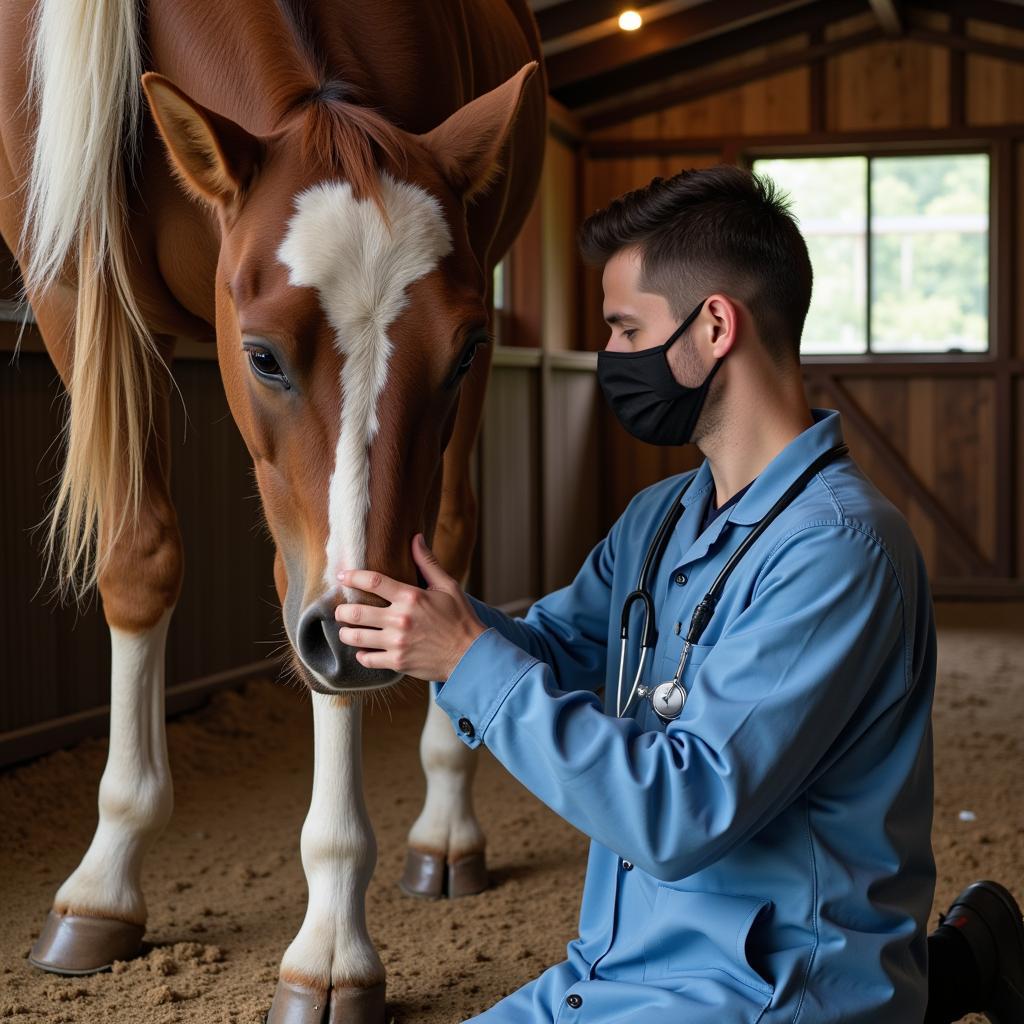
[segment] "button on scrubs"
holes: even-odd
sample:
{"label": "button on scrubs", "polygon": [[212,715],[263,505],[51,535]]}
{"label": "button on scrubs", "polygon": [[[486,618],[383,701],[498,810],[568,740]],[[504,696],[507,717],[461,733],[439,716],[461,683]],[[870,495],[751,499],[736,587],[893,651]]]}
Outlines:
{"label": "button on scrubs", "polygon": [[[445,683],[433,685],[436,700],[468,747],[484,743],[509,771],[558,814],[592,838],[578,929],[564,959],[472,1020],[487,1024],[526,1022],[673,1024],[830,1024],[911,1024],[922,1019],[926,1001],[926,918],[933,896],[931,711],[936,653],[932,608],[923,561],[905,520],[846,456],[822,468],[740,561],[683,678],[689,696],[680,717],[666,724],[641,700],[624,719],[615,717],[620,611],[658,525],[686,479],[683,473],[642,490],[587,559],[572,583],[536,602],[521,619],[471,599],[485,626]],[[681,517],[651,581],[659,635],[644,681],[672,678],[691,613],[734,549],[804,468],[842,439],[838,412],[815,409],[814,423],[772,460],[737,503],[699,530],[715,486],[706,461],[695,473]],[[636,672],[640,609],[633,622],[625,688]]]}

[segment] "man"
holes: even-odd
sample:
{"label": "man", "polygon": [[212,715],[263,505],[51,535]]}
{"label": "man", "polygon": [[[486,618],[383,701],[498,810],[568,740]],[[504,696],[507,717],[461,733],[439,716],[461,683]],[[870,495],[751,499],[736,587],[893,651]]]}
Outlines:
{"label": "man", "polygon": [[[597,366],[602,389],[627,431],[652,444],[697,444],[706,459],[697,471],[659,482],[636,495],[570,585],[534,603],[525,618],[513,619],[462,593],[416,536],[413,547],[426,592],[360,569],[343,574],[345,584],[381,595],[391,606],[359,609],[359,626],[339,630],[362,663],[441,682],[434,695],[467,745],[485,744],[525,786],[592,839],[578,937],[568,944],[567,958],[475,1019],[489,1024],[522,1021],[752,1024],[774,1022],[903,1024],[952,1020],[976,1008],[1002,1024],[1024,1020],[1024,928],[1011,895],[991,882],[970,887],[928,944],[924,927],[933,896],[931,708],[935,675],[935,632],[925,567],[905,520],[844,454],[838,413],[808,408],[800,374],[799,340],[811,293],[811,269],[804,240],[771,183],[729,166],[653,180],[589,218],[580,235],[585,258],[603,265],[604,309],[612,334]],[[634,687],[643,617],[633,613],[624,664],[620,666],[620,612],[657,530],[688,480],[681,511],[648,582],[658,632]],[[749,548],[696,620],[694,613],[732,555],[791,487],[795,492]],[[941,961],[929,1003],[928,953]],[[354,606],[342,604],[336,618],[351,623]]]}

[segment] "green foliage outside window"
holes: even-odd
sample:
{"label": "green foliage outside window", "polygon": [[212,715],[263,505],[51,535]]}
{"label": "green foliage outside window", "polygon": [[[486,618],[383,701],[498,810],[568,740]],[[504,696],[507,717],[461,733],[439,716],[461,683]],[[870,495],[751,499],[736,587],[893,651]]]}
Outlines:
{"label": "green foliage outside window", "polygon": [[[807,242],[815,274],[814,292],[801,347],[805,353],[823,353],[985,351],[988,347],[989,159],[985,154],[878,157],[830,157],[756,160],[753,171],[773,178],[791,197],[793,210]],[[869,202],[871,231],[868,236]]]}

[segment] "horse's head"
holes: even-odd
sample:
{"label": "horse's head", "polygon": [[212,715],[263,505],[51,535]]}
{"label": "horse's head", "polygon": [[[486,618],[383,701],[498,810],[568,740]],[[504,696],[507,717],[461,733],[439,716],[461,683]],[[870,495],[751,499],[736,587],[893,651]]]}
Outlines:
{"label": "horse's head", "polygon": [[398,679],[394,672],[362,668],[340,639],[333,612],[339,600],[376,602],[374,596],[340,589],[335,574],[343,568],[371,567],[410,584],[417,581],[409,543],[416,532],[433,533],[440,498],[442,457],[454,425],[462,378],[488,333],[486,274],[470,244],[465,203],[493,176],[533,64],[501,86],[471,102],[425,136],[405,133],[365,109],[348,104],[330,86],[303,97],[270,135],[255,137],[236,124],[202,107],[158,75],[143,76],[150,107],[184,187],[209,205],[220,227],[221,244],[215,286],[218,356],[229,405],[253,459],[265,515],[276,545],[275,577],[286,629],[303,678],[314,689],[335,692],[386,686]]}

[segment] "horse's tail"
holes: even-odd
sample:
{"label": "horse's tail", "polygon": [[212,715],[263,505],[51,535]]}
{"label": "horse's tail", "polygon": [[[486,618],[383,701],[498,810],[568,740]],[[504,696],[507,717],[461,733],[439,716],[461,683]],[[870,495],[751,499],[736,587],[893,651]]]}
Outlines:
{"label": "horse's tail", "polygon": [[66,456],[49,517],[45,550],[47,571],[55,559],[62,598],[72,586],[79,600],[96,583],[114,541],[138,514],[143,494],[144,459],[151,423],[154,368],[162,361],[129,282],[134,251],[127,233],[127,183],[136,169],[140,131],[142,63],[138,0],[39,0],[31,59],[31,95],[36,105],[36,132],[24,232],[21,241],[27,290],[35,295],[55,284],[66,268],[78,277],[73,361],[67,385],[69,406],[63,427]]}

